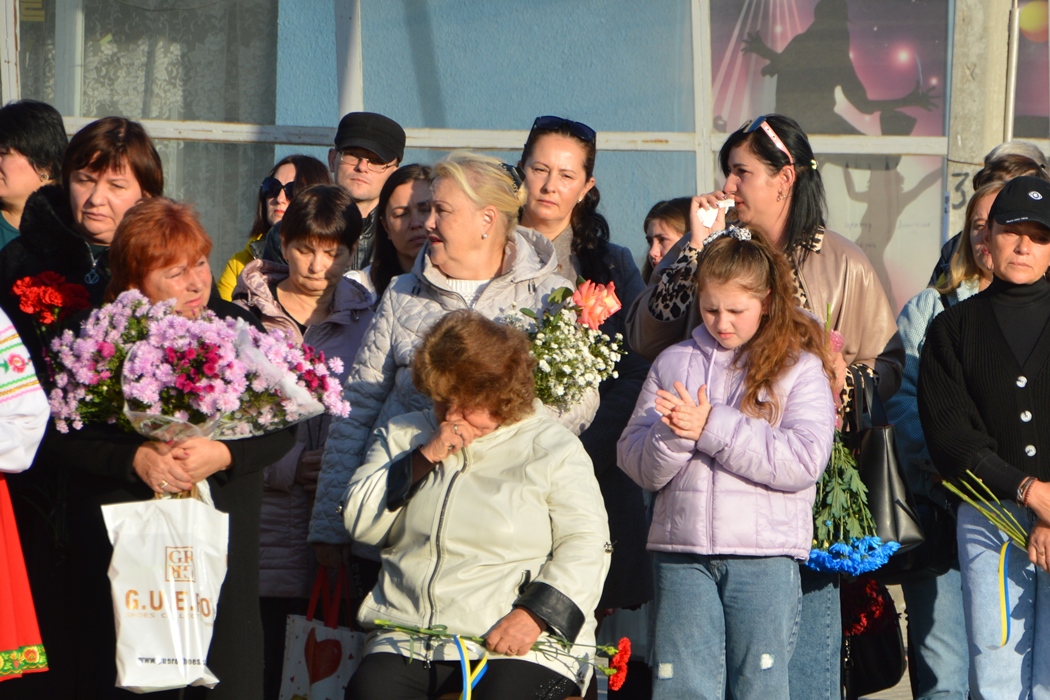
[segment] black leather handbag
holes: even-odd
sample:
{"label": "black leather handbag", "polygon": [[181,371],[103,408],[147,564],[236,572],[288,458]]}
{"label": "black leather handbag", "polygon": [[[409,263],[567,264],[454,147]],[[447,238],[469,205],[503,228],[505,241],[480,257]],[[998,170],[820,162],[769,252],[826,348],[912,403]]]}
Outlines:
{"label": "black leather handbag", "polygon": [[876,525],[876,533],[884,542],[893,541],[900,543],[900,548],[891,560],[921,545],[924,541],[924,534],[913,496],[900,467],[895,443],[893,426],[889,425],[880,399],[876,393],[873,378],[851,368],[854,384],[853,405],[848,417],[852,436],[852,446],[856,451],[858,473],[867,489],[867,504]]}

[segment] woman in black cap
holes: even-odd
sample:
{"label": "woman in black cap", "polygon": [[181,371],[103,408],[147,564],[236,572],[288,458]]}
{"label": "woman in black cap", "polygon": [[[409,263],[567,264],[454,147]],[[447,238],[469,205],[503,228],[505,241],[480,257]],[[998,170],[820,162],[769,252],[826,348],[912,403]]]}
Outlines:
{"label": "woman in black cap", "polygon": [[1006,545],[1007,537],[973,507],[962,503],[958,515],[958,537],[964,604],[970,654],[970,692],[981,698],[1028,698],[1037,687],[1050,687],[1050,657],[1043,646],[1050,635],[1050,437],[1050,285],[1045,275],[1050,267],[1050,183],[1027,175],[1010,181],[997,196],[988,217],[993,221],[989,242],[994,278],[986,290],[940,314],[930,326],[922,353],[918,386],[919,411],[931,458],[943,477],[964,481],[979,478],[1030,534],[1027,551]]}

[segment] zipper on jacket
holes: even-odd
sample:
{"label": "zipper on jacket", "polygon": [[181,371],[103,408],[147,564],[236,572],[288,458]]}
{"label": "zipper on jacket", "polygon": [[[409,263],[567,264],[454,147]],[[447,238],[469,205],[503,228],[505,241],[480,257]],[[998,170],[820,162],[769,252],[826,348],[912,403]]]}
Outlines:
{"label": "zipper on jacket", "polygon": [[[464,465],[452,475],[442,503],[435,539],[435,563],[433,572],[427,586],[427,595],[430,608],[428,627],[433,627],[436,623],[435,617],[436,603],[434,596],[434,588],[442,563],[442,552],[443,530],[447,508],[454,486],[460,475],[466,471],[469,464],[467,450],[463,449]],[[433,639],[428,637],[426,644],[425,662],[430,665]]]}

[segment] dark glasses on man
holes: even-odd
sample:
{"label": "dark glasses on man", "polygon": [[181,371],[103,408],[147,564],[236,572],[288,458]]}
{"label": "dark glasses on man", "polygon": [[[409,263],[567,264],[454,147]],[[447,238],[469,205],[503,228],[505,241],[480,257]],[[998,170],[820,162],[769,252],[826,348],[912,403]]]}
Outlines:
{"label": "dark glasses on man", "polygon": [[551,115],[536,117],[530,132],[538,129],[544,131],[556,131],[564,128],[568,130],[570,134],[586,142],[591,143],[596,142],[596,132],[592,128],[581,122],[574,121]]}
{"label": "dark glasses on man", "polygon": [[777,134],[766,120],[766,116],[764,115],[744,124],[742,128],[743,133],[748,134],[752,133],[761,128],[777,148],[787,156],[790,164],[794,165],[793,157]]}
{"label": "dark glasses on man", "polygon": [[284,190],[286,198],[290,201],[294,198],[294,181],[291,181],[284,185],[277,179],[273,177],[267,177],[262,182],[260,189],[260,193],[267,199],[275,198],[279,196],[280,191]]}

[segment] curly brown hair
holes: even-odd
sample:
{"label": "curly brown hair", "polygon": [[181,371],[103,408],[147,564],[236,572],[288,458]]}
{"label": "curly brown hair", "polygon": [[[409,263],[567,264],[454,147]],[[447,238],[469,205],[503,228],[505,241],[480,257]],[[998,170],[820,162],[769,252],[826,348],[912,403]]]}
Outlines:
{"label": "curly brown hair", "polygon": [[834,374],[824,329],[814,317],[799,307],[795,297],[793,277],[785,255],[777,252],[760,239],[741,240],[726,235],[705,246],[700,256],[696,277],[697,298],[705,283],[736,284],[757,297],[769,299],[766,312],[755,335],[739,349],[736,362],[745,372],[745,392],[741,402],[741,412],[773,423],[781,413],[780,401],[774,389],[777,378],[787,368],[797,362],[802,351],[810,352],[821,360],[829,383]]}
{"label": "curly brown hair", "polygon": [[463,408],[487,410],[498,422],[505,425],[519,421],[532,413],[535,396],[533,373],[536,362],[530,352],[530,342],[520,329],[498,323],[470,310],[456,310],[444,316],[426,334],[416,351],[413,363],[413,383],[418,390],[436,402],[451,403]]}

